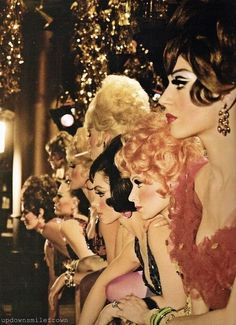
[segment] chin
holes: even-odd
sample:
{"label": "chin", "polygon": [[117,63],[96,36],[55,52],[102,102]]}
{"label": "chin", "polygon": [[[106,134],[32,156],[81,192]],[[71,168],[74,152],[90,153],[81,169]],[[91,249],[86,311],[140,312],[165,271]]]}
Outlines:
{"label": "chin", "polygon": [[170,132],[171,134],[174,138],[179,139],[183,139],[187,138],[191,136],[193,136],[192,132],[188,132],[187,128],[183,128],[177,127],[173,125],[172,127],[171,125]]}

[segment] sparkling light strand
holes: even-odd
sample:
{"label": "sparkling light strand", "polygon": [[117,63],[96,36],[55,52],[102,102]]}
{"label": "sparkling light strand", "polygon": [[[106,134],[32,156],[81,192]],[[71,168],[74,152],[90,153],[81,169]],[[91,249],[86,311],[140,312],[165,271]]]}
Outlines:
{"label": "sparkling light strand", "polygon": [[1,10],[0,17],[0,104],[4,103],[7,98],[11,95],[16,93],[20,91],[20,82],[21,66],[24,61],[22,56],[23,40],[21,29],[21,25],[22,17],[24,6],[20,0],[9,0],[6,5],[4,9]]}
{"label": "sparkling light strand", "polygon": [[75,55],[75,64],[77,75],[76,79],[78,99],[77,104],[80,109],[84,112],[86,111],[91,100],[100,84],[102,79],[104,79],[107,74],[108,66],[107,53],[104,44],[104,38],[100,24],[99,18],[98,1],[96,0],[82,0],[84,1],[75,2],[72,6],[72,11],[76,19],[72,41],[72,50]]}
{"label": "sparkling light strand", "polygon": [[131,7],[131,0],[124,0],[120,1],[114,0],[110,0],[106,8],[102,8],[99,0],[81,0],[73,2],[72,11],[76,19],[72,41],[72,50],[75,54],[75,66],[77,70],[77,78],[76,78],[78,90],[78,105],[82,111],[86,111],[90,102],[101,83],[108,73],[108,57],[109,53],[118,54],[124,54],[133,36],[134,29],[136,26],[132,17],[131,12],[137,0],[133,1]]}

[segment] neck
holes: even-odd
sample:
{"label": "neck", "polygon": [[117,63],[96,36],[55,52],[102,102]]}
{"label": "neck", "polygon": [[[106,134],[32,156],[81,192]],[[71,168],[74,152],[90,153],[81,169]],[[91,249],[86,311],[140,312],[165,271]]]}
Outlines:
{"label": "neck", "polygon": [[39,222],[35,229],[36,231],[42,235],[43,231],[45,227],[45,223],[43,224],[42,224]]}
{"label": "neck", "polygon": [[200,137],[206,149],[209,162],[210,173],[214,177],[221,178],[223,182],[230,180],[236,179],[236,171],[235,167],[236,155],[236,125],[231,125],[231,133],[225,136],[217,132],[217,133],[212,134]]}

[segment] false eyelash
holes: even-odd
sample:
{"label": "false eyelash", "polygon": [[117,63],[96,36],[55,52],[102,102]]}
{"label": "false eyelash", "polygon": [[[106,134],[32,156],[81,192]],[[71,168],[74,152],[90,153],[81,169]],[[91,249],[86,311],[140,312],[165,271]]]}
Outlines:
{"label": "false eyelash", "polygon": [[187,81],[180,79],[176,78],[172,80],[171,83],[176,86],[177,86],[177,89],[180,89],[184,87],[187,83]]}
{"label": "false eyelash", "polygon": [[95,190],[95,194],[100,195],[98,196],[102,197],[106,194],[104,192],[96,191]]}

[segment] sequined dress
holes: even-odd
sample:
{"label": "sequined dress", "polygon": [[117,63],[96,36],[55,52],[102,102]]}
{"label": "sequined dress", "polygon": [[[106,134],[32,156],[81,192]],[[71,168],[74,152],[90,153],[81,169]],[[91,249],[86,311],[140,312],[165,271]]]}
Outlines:
{"label": "sequined dress", "polygon": [[202,242],[196,245],[196,236],[201,221],[202,211],[202,205],[194,189],[194,180],[195,176],[200,169],[207,161],[200,161],[192,166],[179,178],[179,184],[175,190],[174,196],[175,200],[172,202],[170,210],[171,226],[170,243],[170,254],[172,259],[177,262],[187,294],[194,298],[200,294],[206,304],[210,310],[220,309],[226,306],[230,295],[232,285],[236,275],[236,209],[233,213],[233,224],[229,227],[225,227],[217,231],[211,238],[205,237]]}
{"label": "sequined dress", "polygon": [[144,262],[141,253],[138,238],[135,238],[135,251],[137,258],[138,258],[143,269],[143,280],[146,286],[156,295],[162,295],[162,289],[160,279],[159,271],[155,259],[147,242],[148,262],[150,278],[152,283],[150,284],[147,279],[145,275],[145,271]]}

